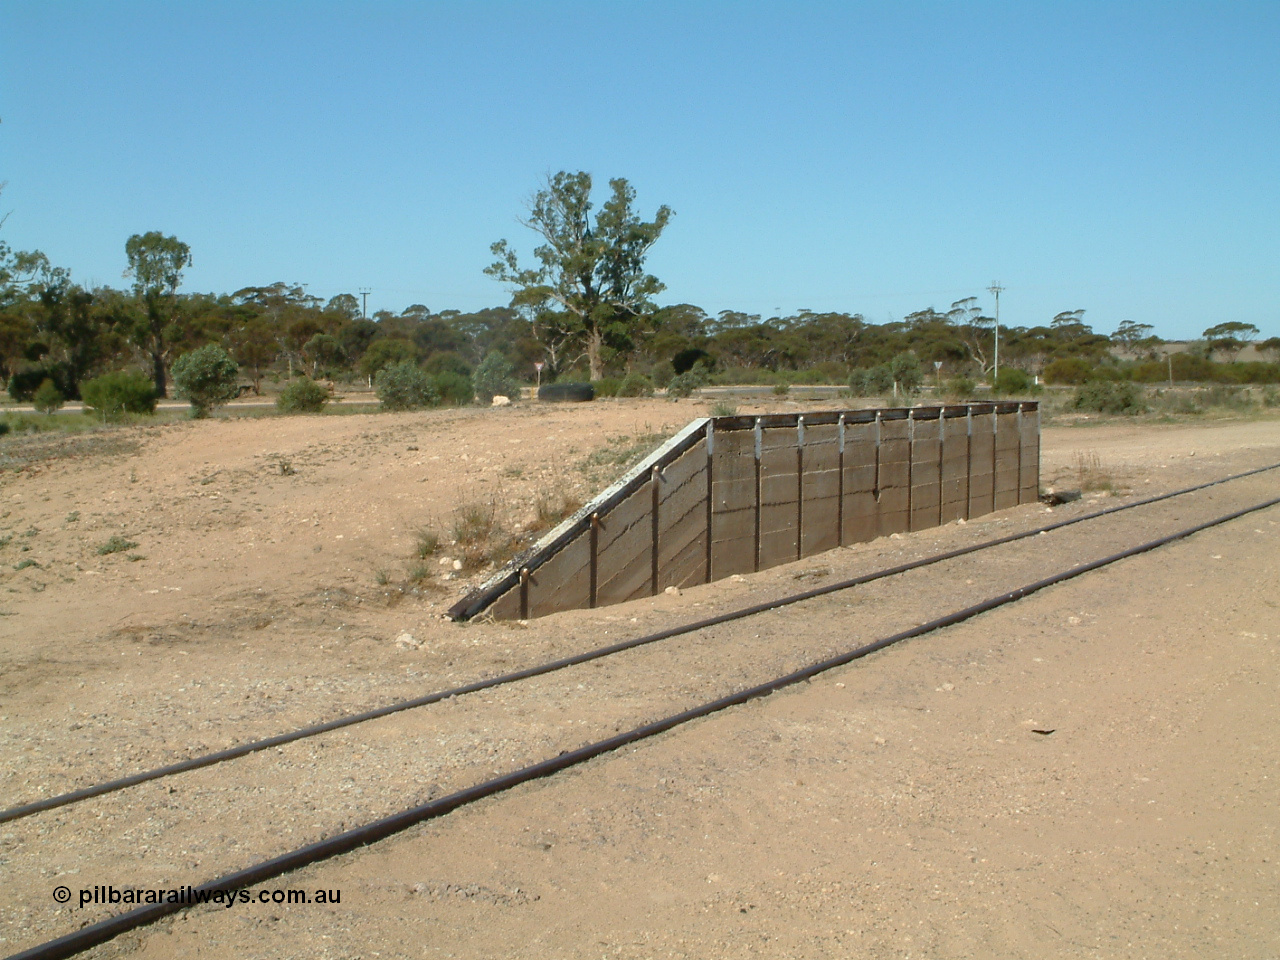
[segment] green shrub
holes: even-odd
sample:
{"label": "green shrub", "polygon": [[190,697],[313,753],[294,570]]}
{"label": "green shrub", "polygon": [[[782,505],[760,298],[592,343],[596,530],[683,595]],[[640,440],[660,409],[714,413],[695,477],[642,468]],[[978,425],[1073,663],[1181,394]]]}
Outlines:
{"label": "green shrub", "polygon": [[918,391],[924,379],[924,370],[919,360],[914,353],[907,351],[896,355],[889,363],[889,371],[893,381],[902,395],[911,396]]}
{"label": "green shrub", "polygon": [[772,392],[775,396],[787,396],[790,391],[790,384],[783,382],[781,382],[774,385]]}
{"label": "green shrub", "polygon": [[389,411],[399,411],[417,409],[438,404],[440,397],[430,377],[411,360],[404,360],[384,367],[377,372],[375,379],[375,392],[381,402],[381,409]]}
{"label": "green shrub", "polygon": [[651,372],[651,376],[656,387],[664,389],[668,386],[671,380],[676,374],[672,361],[664,360],[656,364]]}
{"label": "green shrub", "polygon": [[454,370],[444,370],[430,375],[431,385],[438,397],[441,404],[460,406],[471,403],[474,398],[474,391],[469,372],[465,375]]}
{"label": "green shrub", "polygon": [[490,404],[494,396],[506,396],[514,402],[520,399],[521,392],[520,387],[514,376],[514,370],[509,360],[499,351],[494,350],[490,352],[476,369],[472,378],[476,398],[482,403]]}
{"label": "green shrub", "polygon": [[592,382],[595,390],[596,397],[614,397],[618,396],[621,381],[616,378],[610,377],[604,377]]}
{"label": "green shrub", "polygon": [[1112,381],[1090,380],[1077,389],[1072,402],[1073,408],[1077,410],[1111,414],[1119,414],[1132,415],[1146,412],[1147,407],[1141,386],[1125,381]]}
{"label": "green shrub", "polygon": [[469,380],[473,373],[473,368],[458,353],[451,351],[441,351],[432,354],[422,365],[425,372],[432,374],[450,373],[457,374]]}
{"label": "green shrub", "polygon": [[674,398],[686,398],[691,396],[693,392],[703,386],[704,381],[694,370],[674,376],[669,382],[667,388],[667,396]]}
{"label": "green shrub", "polygon": [[414,361],[417,356],[417,350],[411,342],[402,337],[379,337],[371,342],[361,359],[358,366],[361,373],[367,376],[375,376],[384,368],[407,361]]}
{"label": "green shrub", "polygon": [[86,406],[105,421],[117,420],[127,414],[154,414],[157,401],[157,393],[153,382],[143,374],[135,371],[115,371],[85,382],[80,385],[81,396]]}
{"label": "green shrub", "polygon": [[7,387],[9,395],[17,402],[31,402],[36,392],[46,380],[51,380],[54,386],[64,398],[76,396],[76,387],[73,375],[67,364],[47,361],[36,364],[23,364],[10,375]]}
{"label": "green shrub", "polygon": [[62,394],[50,379],[45,379],[31,398],[36,411],[46,414],[52,414],[64,405],[65,399]]}
{"label": "green shrub", "polygon": [[95,552],[99,555],[106,555],[129,550],[138,546],[137,542],[128,540],[118,535],[114,535],[98,547]]}
{"label": "green shrub", "polygon": [[653,383],[648,377],[641,374],[633,373],[627,375],[618,386],[617,395],[623,397],[648,397],[653,395],[654,389]]}
{"label": "green shrub", "polygon": [[715,403],[712,407],[710,413],[711,417],[719,417],[736,416],[738,412],[737,406],[733,402],[721,400]]}
{"label": "green shrub", "polygon": [[859,368],[852,371],[849,378],[848,385],[854,396],[861,397],[872,397],[886,395],[892,391],[893,381],[892,373],[888,364],[881,364],[870,368]]}
{"label": "green shrub", "polygon": [[317,413],[323,410],[329,399],[329,393],[325,387],[305,376],[292,380],[279,395],[276,402],[278,410],[283,413]]}
{"label": "green shrub", "polygon": [[945,381],[942,392],[944,397],[949,400],[964,400],[972,397],[976,387],[975,381],[968,377],[958,376]]}
{"label": "green shrub", "polygon": [[1006,396],[1036,392],[1036,386],[1031,375],[1020,369],[1013,367],[1003,367],[992,381],[992,394],[1000,396]]}
{"label": "green shrub", "polygon": [[1046,383],[1079,386],[1088,380],[1094,368],[1087,360],[1077,357],[1055,359],[1044,367],[1043,375]]}
{"label": "green shrub", "polygon": [[174,363],[171,370],[178,398],[189,400],[194,418],[208,417],[212,409],[235,398],[238,393],[238,366],[222,347],[215,344],[208,344],[182,355]]}

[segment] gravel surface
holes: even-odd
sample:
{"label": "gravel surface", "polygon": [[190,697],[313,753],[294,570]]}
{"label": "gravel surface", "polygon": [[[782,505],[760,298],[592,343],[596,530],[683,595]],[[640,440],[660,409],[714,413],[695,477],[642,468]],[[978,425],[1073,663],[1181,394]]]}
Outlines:
{"label": "gravel surface", "polygon": [[[1120,564],[584,766],[267,885],[342,891],[341,904],[203,906],[97,949],[92,955],[281,957],[1200,956],[1277,956],[1280,883],[1274,859],[1279,670],[1277,508]],[[678,427],[703,410],[692,404],[630,402],[565,408],[191,423],[129,432],[125,444],[0,474],[4,574],[0,618],[0,807],[653,631],[662,627],[1280,459],[1280,426],[1275,419],[1163,426],[1085,425],[1045,430],[1045,484],[1098,488],[1062,508],[1027,505],[989,518],[838,550],[802,563],[635,603],[523,623],[454,625],[439,618],[468,580],[410,582],[378,573],[409,566],[420,525],[445,530],[457,504],[491,495],[511,526],[530,523],[538,493],[594,490],[595,450]],[[76,903],[80,888],[191,885],[760,681],[1049,574],[1277,494],[1280,474],[1262,475],[507,687],[451,700],[0,826],[0,952],[12,952],[122,909]],[[95,552],[113,533],[137,543],[138,559]],[[50,897],[58,883],[77,892],[65,907]]]}

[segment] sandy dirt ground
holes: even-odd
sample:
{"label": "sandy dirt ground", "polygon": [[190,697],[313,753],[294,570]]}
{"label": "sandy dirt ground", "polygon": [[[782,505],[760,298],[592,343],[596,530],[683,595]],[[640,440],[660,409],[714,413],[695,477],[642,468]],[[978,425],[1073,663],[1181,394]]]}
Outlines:
{"label": "sandy dirt ground", "polygon": [[[1270,508],[877,655],[263,886],[340,892],[341,903],[199,907],[91,951],[97,957],[1280,957],[1280,708],[1280,508]],[[0,457],[0,808],[612,642],[687,620],[1122,502],[1280,461],[1280,419],[1147,424],[1077,422],[1044,429],[1043,485],[1096,488],[1062,508],[1029,505],[971,522],[853,546],[785,567],[640,602],[524,623],[454,625],[440,616],[485,570],[454,571],[450,532],[461,505],[489,505],[508,529],[525,534],[537,524],[537,501],[583,500],[606,483],[620,456],[708,411],[699,402],[613,401],[588,405],[293,418],[237,418],[133,428],[63,440],[6,438]],[[202,881],[815,661],[1066,568],[1280,494],[1278,470],[526,682],[452,700],[0,826],[0,956],[122,910],[77,901],[94,886],[173,888]],[[424,577],[415,549],[424,526],[444,537]],[[69,905],[53,901],[58,884],[74,891]]]}

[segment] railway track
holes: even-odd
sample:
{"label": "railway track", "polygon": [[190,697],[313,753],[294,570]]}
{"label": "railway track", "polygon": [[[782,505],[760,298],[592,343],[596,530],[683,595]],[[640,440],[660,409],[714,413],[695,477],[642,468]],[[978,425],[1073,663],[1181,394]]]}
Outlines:
{"label": "railway track", "polygon": [[[958,623],[1048,587],[1280,503],[1280,498],[1259,501],[1176,530],[986,597],[980,601],[791,670],[760,683],[742,684],[733,692],[603,738],[412,807],[211,881],[198,890],[238,889],[378,840],[412,825],[439,816],[475,800],[558,771],[695,719],[767,694],[901,641]],[[18,806],[0,813],[0,820],[16,820],[157,780],[433,703],[506,686],[686,634],[704,633],[721,624],[753,617],[929,567],[1045,535],[1061,529],[1184,497],[1280,468],[1275,464],[1203,484],[1068,518],[1061,521],[769,600],[483,681],[405,701],[90,787]],[[24,958],[69,956],[182,908],[165,904],[120,915],[15,955]]]}

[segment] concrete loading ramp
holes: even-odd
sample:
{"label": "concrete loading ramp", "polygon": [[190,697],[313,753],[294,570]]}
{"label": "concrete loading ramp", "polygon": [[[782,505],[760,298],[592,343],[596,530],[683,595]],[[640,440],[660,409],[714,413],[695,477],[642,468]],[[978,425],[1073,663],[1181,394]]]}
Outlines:
{"label": "concrete loading ramp", "polygon": [[462,621],[483,613],[499,619],[530,619],[563,610],[604,606],[790,562],[840,546],[978,516],[1037,499],[1039,484],[1039,409],[1034,401],[706,418],[693,421],[620,479],[450,609],[449,616]]}

